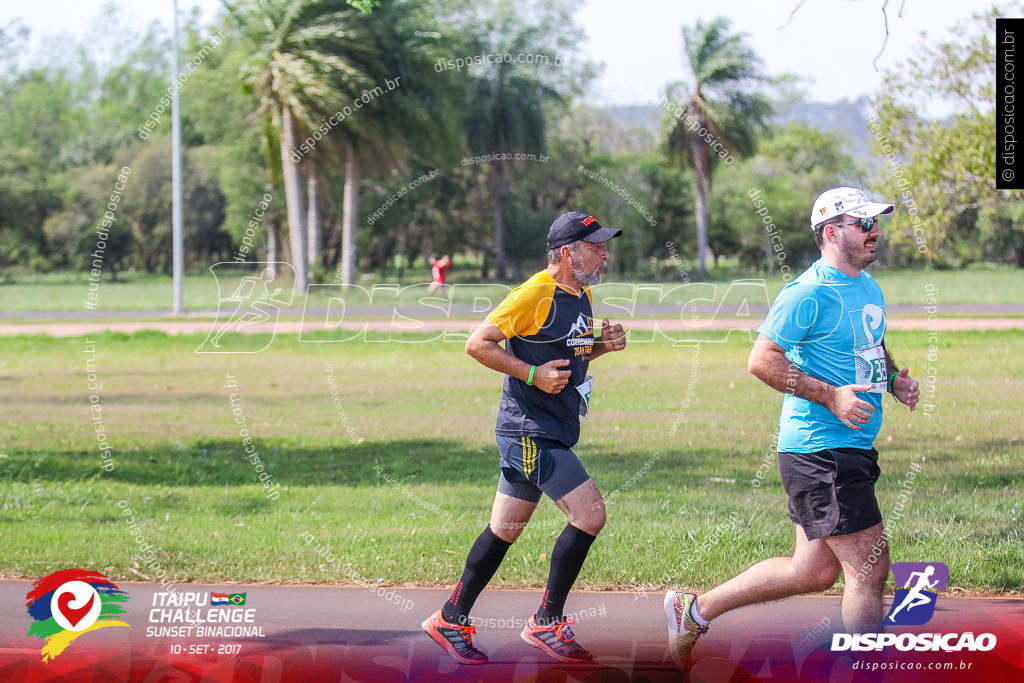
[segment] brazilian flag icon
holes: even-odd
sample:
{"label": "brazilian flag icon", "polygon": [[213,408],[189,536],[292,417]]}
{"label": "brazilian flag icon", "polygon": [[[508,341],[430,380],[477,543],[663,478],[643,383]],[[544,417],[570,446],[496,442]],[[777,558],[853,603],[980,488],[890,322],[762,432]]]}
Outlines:
{"label": "brazilian flag icon", "polygon": [[246,604],[246,597],[247,593],[240,593],[238,594],[230,594],[228,598],[229,603],[236,606],[241,606]]}

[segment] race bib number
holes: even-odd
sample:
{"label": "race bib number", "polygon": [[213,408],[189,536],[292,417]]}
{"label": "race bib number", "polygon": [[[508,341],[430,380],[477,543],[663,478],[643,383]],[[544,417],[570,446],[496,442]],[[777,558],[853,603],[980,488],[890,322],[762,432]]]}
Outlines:
{"label": "race bib number", "polygon": [[580,424],[587,424],[589,413],[589,408],[592,392],[594,378],[587,374],[585,381],[575,388],[581,394],[581,398],[579,412],[579,416]]}
{"label": "race bib number", "polygon": [[873,385],[870,393],[886,393],[888,388],[887,375],[887,366],[883,347],[879,345],[865,350],[858,353],[858,357],[862,362],[857,364],[867,370],[867,378],[858,377],[858,383],[869,383]]}

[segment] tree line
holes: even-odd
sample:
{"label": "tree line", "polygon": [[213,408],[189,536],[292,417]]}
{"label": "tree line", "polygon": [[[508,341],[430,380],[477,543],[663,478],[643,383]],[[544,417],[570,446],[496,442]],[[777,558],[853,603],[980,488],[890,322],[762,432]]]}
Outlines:
{"label": "tree line", "polygon": [[[360,271],[404,274],[432,251],[459,255],[485,278],[519,277],[543,261],[543,240],[551,220],[565,210],[582,209],[628,231],[614,246],[614,267],[637,277],[678,277],[667,250],[694,263],[698,276],[724,258],[754,272],[801,267],[817,255],[808,223],[808,206],[823,189],[840,183],[865,185],[900,205],[884,238],[882,261],[892,266],[959,266],[979,259],[1024,263],[1019,195],[994,190],[993,98],[994,52],[987,29],[992,11],[967,24],[959,41],[926,44],[927,56],[890,72],[866,122],[882,165],[873,171],[847,154],[842,137],[801,124],[777,124],[773,115],[805,96],[786,79],[768,77],[746,37],[722,18],[681,27],[688,81],[666,84],[657,131],[622,123],[583,101],[600,68],[579,56],[573,17],[579,0],[538,1],[476,0],[241,0],[228,3],[209,25],[187,17],[178,75],[170,79],[170,39],[157,23],[138,34],[107,8],[93,33],[50,43],[27,58],[28,32],[16,19],[0,29],[0,266],[9,271],[86,270],[118,176],[131,169],[105,232],[104,271],[170,272],[170,88],[179,88],[182,105],[183,177],[186,266],[197,271],[224,260],[285,260],[295,265],[297,288],[313,280],[355,283]],[[920,98],[922,90],[957,100],[957,112],[950,120],[934,121]]]}

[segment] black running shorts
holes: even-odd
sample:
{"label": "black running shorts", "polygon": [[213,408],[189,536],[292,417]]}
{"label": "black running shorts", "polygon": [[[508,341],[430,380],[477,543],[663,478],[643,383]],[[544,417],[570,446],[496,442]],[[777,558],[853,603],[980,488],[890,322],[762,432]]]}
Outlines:
{"label": "black running shorts", "polygon": [[496,440],[500,453],[500,473],[497,491],[515,498],[535,503],[540,500],[542,493],[557,501],[588,480],[590,476],[577,456],[572,450],[556,440],[525,436],[515,437],[497,435]]}
{"label": "black running shorts", "polygon": [[875,449],[837,448],[810,453],[779,452],[779,464],[782,481],[789,498],[789,510],[791,519],[803,528],[809,540],[855,533],[871,527],[881,522],[882,518],[873,486],[879,477],[878,453]]}

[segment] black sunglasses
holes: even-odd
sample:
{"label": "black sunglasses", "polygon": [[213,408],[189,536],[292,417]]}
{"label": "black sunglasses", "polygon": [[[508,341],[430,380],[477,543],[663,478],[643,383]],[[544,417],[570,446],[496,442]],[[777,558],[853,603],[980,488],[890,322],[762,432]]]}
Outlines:
{"label": "black sunglasses", "polygon": [[858,226],[860,231],[863,233],[869,233],[878,222],[877,217],[870,217],[868,218],[862,218],[855,221],[833,224],[840,226],[849,226],[853,225]]}

